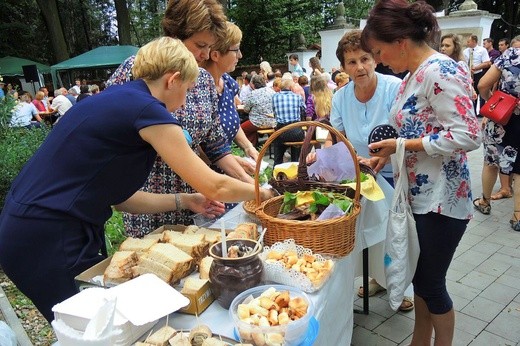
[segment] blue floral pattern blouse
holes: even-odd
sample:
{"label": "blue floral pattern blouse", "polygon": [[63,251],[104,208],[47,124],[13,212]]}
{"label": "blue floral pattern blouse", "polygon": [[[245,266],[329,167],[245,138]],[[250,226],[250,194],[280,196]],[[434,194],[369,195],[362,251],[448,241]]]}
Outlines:
{"label": "blue floral pattern blouse", "polygon": [[409,197],[413,212],[419,214],[433,212],[457,219],[471,219],[473,210],[471,184],[466,152],[478,148],[481,142],[481,134],[479,122],[476,117],[472,106],[470,76],[454,61],[441,53],[435,53],[423,62],[412,75],[408,74],[401,84],[396,101],[390,112],[391,123],[396,127],[400,136],[407,139],[421,138],[425,151],[419,152],[406,152],[405,157],[409,183]]}

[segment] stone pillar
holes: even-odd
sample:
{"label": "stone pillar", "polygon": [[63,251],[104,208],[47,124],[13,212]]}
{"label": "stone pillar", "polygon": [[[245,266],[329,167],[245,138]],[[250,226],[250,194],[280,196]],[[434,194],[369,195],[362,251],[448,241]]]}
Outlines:
{"label": "stone pillar", "polygon": [[463,39],[462,43],[464,47],[467,39],[470,35],[477,35],[479,40],[477,44],[482,45],[482,40],[490,36],[491,26],[494,20],[500,18],[500,15],[489,13],[488,11],[478,10],[476,4],[471,0],[467,0],[462,4],[460,5],[459,10],[452,12],[447,16],[439,17],[437,18],[441,29],[441,34],[454,33],[460,35]]}
{"label": "stone pillar", "polygon": [[356,29],[356,28],[344,18],[345,11],[343,2],[342,1],[337,5],[336,12],[336,17],[332,25],[319,32],[321,39],[322,54],[321,63],[322,66],[326,71],[330,73],[333,67],[338,68],[340,64],[338,59],[336,57],[336,53],[337,45],[342,36],[347,32]]}

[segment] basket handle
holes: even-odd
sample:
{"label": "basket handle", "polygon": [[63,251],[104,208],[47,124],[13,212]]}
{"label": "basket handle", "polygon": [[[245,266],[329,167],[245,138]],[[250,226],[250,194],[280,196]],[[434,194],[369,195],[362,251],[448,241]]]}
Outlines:
{"label": "basket handle", "polygon": [[[351,144],[343,134],[328,124],[315,121],[304,121],[300,122],[297,122],[287,125],[273,133],[266,141],[259,153],[256,164],[254,177],[255,183],[255,193],[257,206],[260,206],[260,195],[259,174],[262,160],[269,146],[272,142],[284,132],[296,128],[305,126],[309,129],[312,127],[321,127],[329,131],[330,134],[335,136],[337,139],[342,141],[346,146],[353,160],[356,173],[356,178],[355,201],[359,202],[360,196],[360,168],[357,159],[356,152]],[[309,145],[312,132],[309,136],[309,130],[305,138],[309,137]],[[298,175],[299,175],[300,166],[299,164]],[[307,176],[307,171],[305,167],[305,173]],[[300,162],[302,158],[300,155]]]}
{"label": "basket handle", "polygon": [[[298,180],[306,181],[309,179],[306,160],[307,156],[312,148],[311,143],[312,137],[316,130],[316,126],[310,126],[307,130],[302,146],[300,155],[298,168],[297,175]],[[331,126],[330,120],[324,118],[318,121],[319,123],[326,124]],[[337,144],[337,138],[332,132],[331,135],[333,144]]]}

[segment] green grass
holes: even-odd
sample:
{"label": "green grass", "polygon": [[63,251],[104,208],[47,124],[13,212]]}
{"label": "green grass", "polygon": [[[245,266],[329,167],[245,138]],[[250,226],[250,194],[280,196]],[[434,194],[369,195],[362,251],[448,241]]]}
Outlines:
{"label": "green grass", "polygon": [[105,224],[105,234],[108,256],[112,255],[116,251],[117,251],[121,243],[126,239],[122,217],[121,213],[113,209],[113,213],[111,217]]}

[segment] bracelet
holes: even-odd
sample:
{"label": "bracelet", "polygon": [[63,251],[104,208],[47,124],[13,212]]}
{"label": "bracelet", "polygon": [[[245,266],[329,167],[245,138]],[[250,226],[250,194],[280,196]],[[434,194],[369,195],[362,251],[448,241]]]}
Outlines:
{"label": "bracelet", "polygon": [[181,203],[180,194],[175,194],[175,200],[176,206],[176,210],[181,210],[183,209]]}

